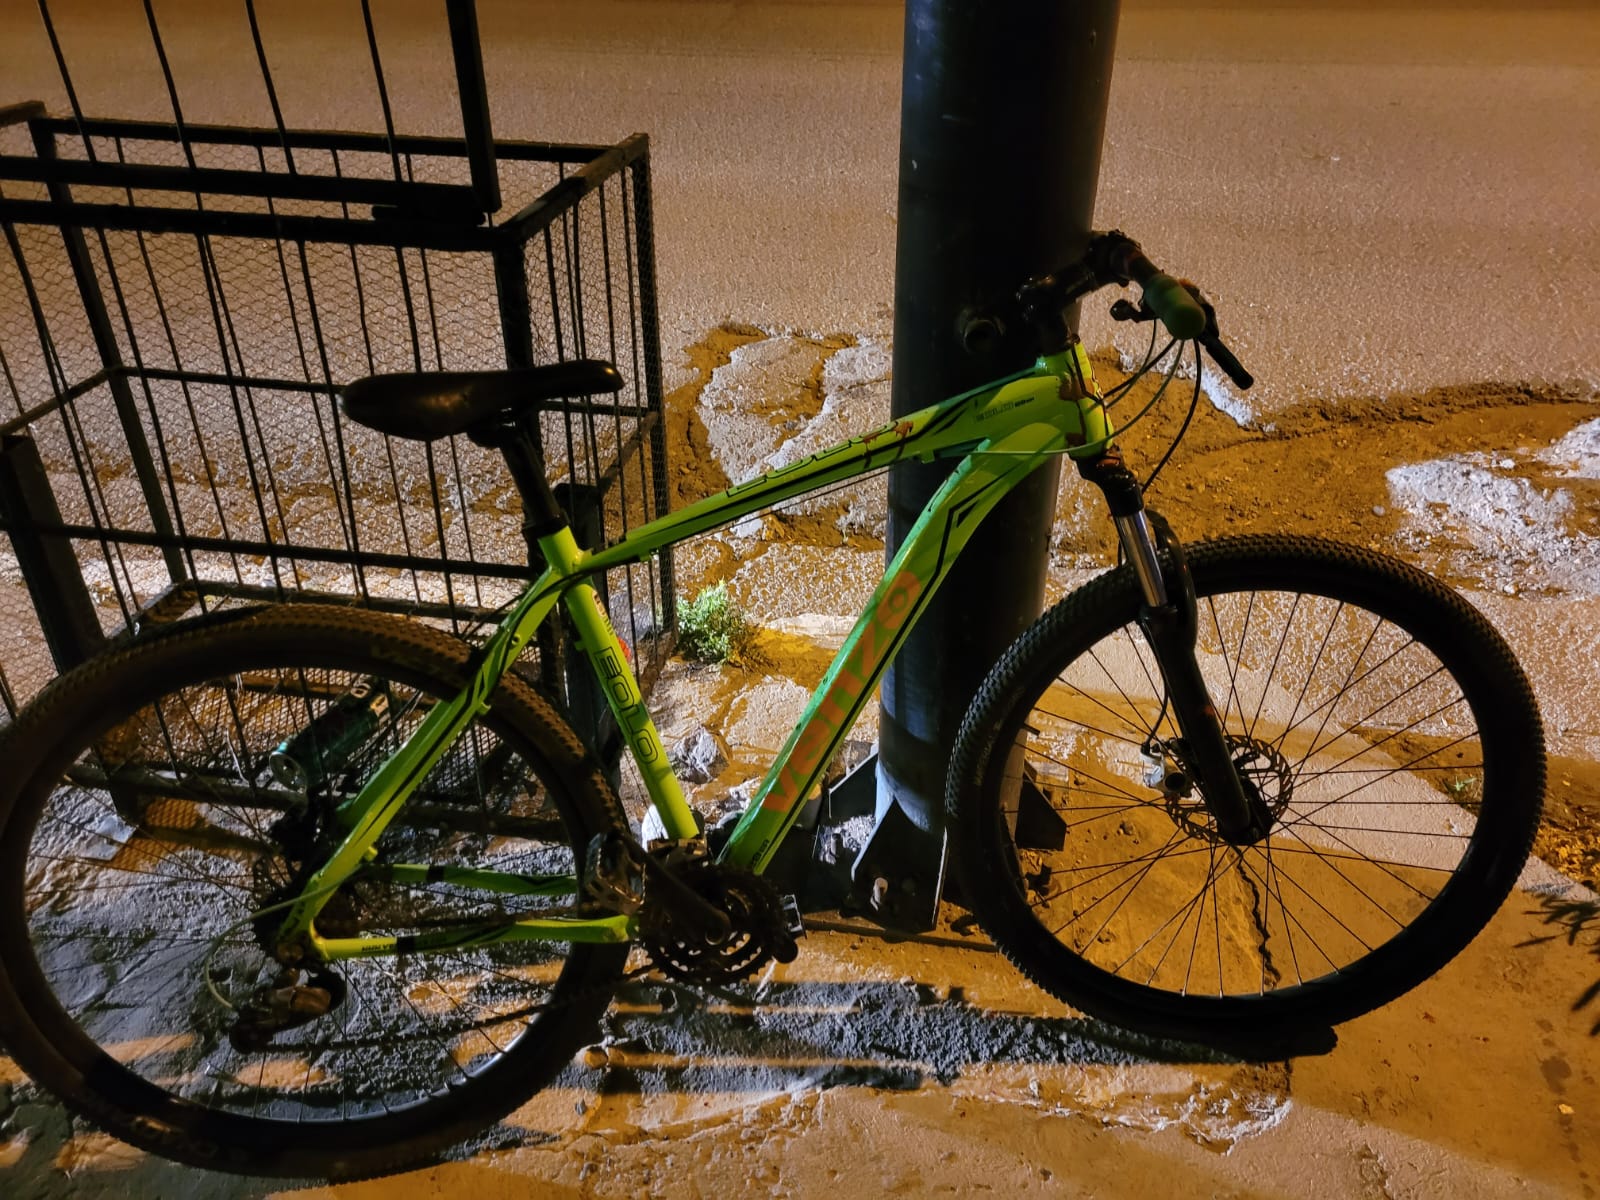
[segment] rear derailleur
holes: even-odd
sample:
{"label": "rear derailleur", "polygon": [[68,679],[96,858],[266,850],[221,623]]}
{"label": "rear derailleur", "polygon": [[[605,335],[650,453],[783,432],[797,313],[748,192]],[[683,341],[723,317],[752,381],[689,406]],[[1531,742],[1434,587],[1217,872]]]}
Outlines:
{"label": "rear derailleur", "polygon": [[713,860],[704,838],[653,841],[647,850],[627,835],[615,832],[592,839],[586,858],[584,881],[585,906],[592,910],[626,913],[637,917],[638,938],[655,966],[668,976],[693,984],[719,986],[748,978],[770,961],[786,963],[795,960],[803,927],[795,900],[752,871]]}
{"label": "rear derailleur", "polygon": [[[313,874],[314,864],[325,861],[336,846],[333,835],[332,791],[319,784],[307,790],[301,803],[292,807],[269,828],[269,835],[280,848],[281,862],[262,858],[253,866],[258,911],[250,923],[256,944],[269,960],[257,975],[254,988],[236,1005],[225,1000],[233,1015],[226,1031],[230,1044],[240,1053],[258,1053],[269,1048],[277,1034],[309,1024],[341,1008],[350,997],[345,977],[331,965],[308,962],[297,946],[282,944],[280,933],[286,910],[303,892]],[[359,873],[350,877],[345,888],[324,899],[317,922],[320,932],[333,937],[356,937],[367,924]]]}

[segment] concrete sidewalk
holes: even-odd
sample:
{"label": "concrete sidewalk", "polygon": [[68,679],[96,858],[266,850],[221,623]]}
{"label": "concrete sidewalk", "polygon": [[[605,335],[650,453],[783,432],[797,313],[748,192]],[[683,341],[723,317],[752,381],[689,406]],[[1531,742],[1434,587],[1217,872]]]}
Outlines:
{"label": "concrete sidewalk", "polygon": [[602,1067],[578,1067],[489,1135],[486,1146],[461,1161],[368,1183],[324,1187],[243,1180],[171,1166],[81,1129],[69,1134],[59,1110],[36,1103],[18,1117],[34,1134],[26,1148],[13,1143],[0,1177],[8,1197],[159,1197],[165,1200],[235,1197],[604,1197],[966,1195],[1320,1197],[1576,1197],[1596,1194],[1594,1147],[1600,1146],[1600,1073],[1589,1025],[1600,1020],[1600,1000],[1575,1013],[1573,1001],[1600,978],[1594,913],[1586,930],[1568,927],[1524,894],[1446,971],[1397,1003],[1340,1028],[1339,1045],[1327,1055],[1257,1063],[1230,1061],[1191,1047],[1153,1043],[1077,1017],[1028,986],[979,938],[949,932],[899,944],[868,933],[812,931],[799,961],[744,992],[758,1001],[748,1006],[676,991],[665,1013],[659,988],[630,989],[613,1018]]}

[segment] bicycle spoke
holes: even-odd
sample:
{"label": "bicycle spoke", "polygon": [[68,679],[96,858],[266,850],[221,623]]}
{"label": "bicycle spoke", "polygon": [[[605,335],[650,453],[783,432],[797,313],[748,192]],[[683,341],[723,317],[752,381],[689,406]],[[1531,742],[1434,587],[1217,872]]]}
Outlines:
{"label": "bicycle spoke", "polygon": [[1036,756],[1043,761],[1049,762],[1069,771],[1073,771],[1092,782],[1101,785],[1110,791],[1099,791],[1088,793],[1101,796],[1121,796],[1129,800],[1131,806],[1163,807],[1156,802],[1126,790],[1109,780],[1102,779],[1082,769],[1040,751],[1036,751]]}
{"label": "bicycle spoke", "polygon": [[[1433,899],[1430,895],[1403,878],[1389,868],[1403,868],[1409,870],[1432,870],[1452,874],[1455,868],[1430,868],[1425,864],[1396,862],[1364,855],[1335,833],[1333,839],[1352,852],[1348,856],[1332,854],[1318,849],[1302,839],[1301,844],[1305,847],[1304,851],[1294,848],[1280,847],[1280,852],[1297,853],[1311,853],[1342,877],[1344,873],[1332,864],[1336,862],[1360,862],[1379,867],[1383,872],[1402,886],[1408,888],[1424,899]],[[1311,826],[1322,831],[1322,826]],[[1398,926],[1405,924],[1395,919]]]}
{"label": "bicycle spoke", "polygon": [[1335,831],[1365,833],[1381,833],[1391,837],[1417,837],[1442,838],[1466,842],[1471,840],[1471,835],[1449,832],[1422,831],[1370,826],[1333,825],[1319,822],[1308,827],[1323,831]]}
{"label": "bicycle spoke", "polygon": [[[1304,974],[1299,964],[1299,958],[1293,941],[1293,915],[1284,902],[1280,885],[1275,888],[1272,881],[1277,869],[1273,861],[1273,841],[1268,837],[1263,855],[1266,866],[1263,879],[1263,885],[1266,889],[1269,897],[1276,896],[1280,912],[1283,916],[1285,935],[1288,942],[1291,960],[1295,968],[1296,983],[1304,980]],[[1248,869],[1246,862],[1241,855],[1241,868]]]}
{"label": "bicycle spoke", "polygon": [[[1101,660],[1092,648],[1088,656],[1097,666],[1127,706],[1130,713],[1137,719],[1139,713],[1138,705],[1129,695],[1112,673]],[[1115,711],[1084,691],[1075,684],[1067,683],[1078,694],[1103,708],[1113,715],[1118,715]],[[1152,687],[1153,696],[1160,694]],[[1058,684],[1066,682],[1058,677]],[[1060,719],[1072,719],[1064,717]],[[1146,676],[1148,681],[1148,670]]]}
{"label": "bicycle spoke", "polygon": [[[1086,585],[1040,622],[1033,651],[1055,671],[1047,686],[990,702],[996,718],[1024,724],[1023,768],[1057,818],[1049,838],[1017,849],[1031,934],[1007,947],[1037,980],[1059,980],[1063,995],[1161,996],[1142,1011],[1157,1027],[1185,1021],[1183,996],[1214,999],[1243,1019],[1255,1002],[1265,1014],[1339,1009],[1348,996],[1378,995],[1386,986],[1355,966],[1398,938],[1408,949],[1387,959],[1387,978],[1428,969],[1452,951],[1450,926],[1429,914],[1470,894],[1451,881],[1488,875],[1493,856],[1477,855],[1488,804],[1499,804],[1499,829],[1526,818],[1507,811],[1503,779],[1538,752],[1517,756],[1517,719],[1490,718],[1479,670],[1501,671],[1476,612],[1403,567],[1308,539],[1286,538],[1282,547],[1254,538],[1192,549],[1189,560],[1198,605],[1196,653],[1231,756],[1271,824],[1264,838],[1247,845],[1226,844],[1192,779],[1185,746],[1143,638],[1140,596],[1132,573]],[[1025,811],[1012,774],[1005,819],[990,826],[1006,839]],[[1133,991],[1102,992],[1097,973],[1120,979]],[[1023,918],[999,911],[996,940]],[[1450,663],[1467,661],[1478,650],[1474,674],[1459,678]],[[1513,698],[1522,694],[1514,673],[1500,672]],[[1484,779],[1484,761],[1501,763],[1494,780]]]}
{"label": "bicycle spoke", "polygon": [[1154,979],[1166,957],[1182,932],[1188,913],[1192,912],[1204,893],[1203,886],[1194,896],[1165,920],[1126,958],[1112,969],[1113,973],[1118,974],[1170,925],[1176,924],[1173,935],[1151,972],[1146,982]]}
{"label": "bicycle spoke", "polygon": [[[1078,718],[1046,708],[1041,705],[1037,711],[1042,715],[1053,719],[1064,724],[1072,725],[1107,739],[1139,747],[1143,747],[1145,739],[1118,733],[1090,724]],[[1098,705],[1114,715],[1119,715],[1103,704]]]}
{"label": "bicycle spoke", "polygon": [[1203,922],[1207,898],[1210,894],[1210,885],[1215,873],[1215,846],[1208,843],[1208,872],[1198,892],[1199,906],[1196,912],[1195,928],[1181,989],[1183,993],[1187,994],[1192,973],[1195,955]]}
{"label": "bicycle spoke", "polygon": [[[1230,663],[1225,639],[1222,634],[1216,611],[1215,597],[1208,597],[1207,602],[1218,637],[1218,649],[1228,675],[1228,689],[1221,716],[1222,723],[1225,727],[1237,697],[1237,682],[1256,598],[1254,593],[1250,593],[1247,598],[1246,609],[1235,656]],[[1243,719],[1243,704],[1239,702],[1239,716]]]}
{"label": "bicycle spoke", "polygon": [[[1074,916],[1084,916],[1126,886],[1127,890],[1119,902],[1114,906],[1087,941],[1095,943],[1134,892],[1161,860],[1163,847],[1145,858],[1117,865],[1130,865],[1134,862],[1144,862],[1144,866],[1122,883],[1118,884]],[[1106,876],[1107,872],[1082,883],[1092,883]],[[1170,846],[1176,838],[1175,834],[1165,845]]]}
{"label": "bicycle spoke", "polygon": [[[152,871],[137,871],[125,865],[109,866],[103,860],[65,859],[58,855],[35,855],[36,861],[55,861],[72,864],[91,870],[111,870],[135,874],[147,874],[166,880],[182,880],[220,888],[238,888],[242,885],[208,874],[198,868],[182,862],[174,855],[156,855],[141,845],[135,845],[134,839],[121,843],[84,824],[55,816],[52,823],[114,848],[112,860],[125,853],[136,860],[142,859],[154,865],[169,864],[178,869],[169,874]],[[137,839],[141,843],[150,840],[142,837]]]}
{"label": "bicycle spoke", "polygon": [[[1347,802],[1348,798],[1388,778],[1398,775],[1411,773],[1407,767],[1394,767],[1376,779],[1368,779],[1336,797],[1318,803],[1316,807],[1304,813],[1298,813],[1294,823],[1308,819],[1316,813],[1335,804]],[[1380,800],[1370,803],[1384,803]],[[1353,761],[1353,757],[1344,761]]]}
{"label": "bicycle spoke", "polygon": [[[1374,742],[1365,744],[1363,748],[1336,763],[1334,767],[1343,767],[1372,751],[1397,738],[1401,737],[1424,724],[1448,709],[1465,702],[1459,697],[1402,728],[1394,731]],[[1453,744],[1471,740],[1471,735],[1464,735]],[[1347,730],[1341,737],[1350,734],[1352,730]],[[1394,768],[1397,772],[1405,768]]]}
{"label": "bicycle spoke", "polygon": [[[1306,982],[1305,973],[1300,964],[1300,959],[1294,943],[1293,930],[1299,928],[1303,937],[1322,958],[1327,965],[1336,972],[1340,966],[1325,949],[1306,925],[1295,913],[1294,909],[1284,900],[1281,884],[1274,890],[1279,900],[1279,911],[1283,915],[1285,935],[1290,947],[1291,959],[1295,965],[1297,983]],[[1274,868],[1280,880],[1287,878],[1288,882],[1299,890],[1303,891],[1297,881]],[[1248,870],[1245,860],[1241,859],[1241,868]],[[1319,902],[1308,894],[1308,898],[1321,907]]]}
{"label": "bicycle spoke", "polygon": [[1282,660],[1283,651],[1286,644],[1303,596],[1301,593],[1295,593],[1290,610],[1283,622],[1283,629],[1261,687],[1257,705],[1246,731],[1247,738],[1254,738],[1272,681]]}

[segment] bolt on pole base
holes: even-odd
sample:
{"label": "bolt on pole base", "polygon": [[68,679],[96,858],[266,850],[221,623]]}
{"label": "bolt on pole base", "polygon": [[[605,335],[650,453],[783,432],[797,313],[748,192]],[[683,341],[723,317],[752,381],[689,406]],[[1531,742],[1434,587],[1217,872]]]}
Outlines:
{"label": "bolt on pole base", "polygon": [[[814,829],[803,820],[787,837],[765,873],[780,889],[798,896],[803,913],[837,911],[844,915],[863,916],[889,929],[905,933],[926,932],[936,924],[944,858],[944,832],[919,829],[905,811],[897,808],[875,821],[870,837],[859,846],[850,826],[874,814],[878,792],[879,755],[872,753],[822,793]],[[928,883],[927,863],[939,862],[941,871]]]}
{"label": "bolt on pole base", "polygon": [[873,832],[852,867],[857,907],[874,921],[890,929],[910,933],[924,932],[936,926],[947,860],[945,828],[927,829],[917,824],[902,805],[892,802],[878,817]]}

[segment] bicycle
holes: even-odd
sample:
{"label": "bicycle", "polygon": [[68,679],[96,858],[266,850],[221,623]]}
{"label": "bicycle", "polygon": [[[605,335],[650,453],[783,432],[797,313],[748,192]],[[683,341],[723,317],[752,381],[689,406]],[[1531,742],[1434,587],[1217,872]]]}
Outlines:
{"label": "bicycle", "polygon": [[[1144,505],[1143,488],[1115,446],[1108,404],[1062,310],[1101,286],[1139,283],[1143,299],[1112,310],[1202,346],[1241,387],[1249,385],[1200,290],[1158,271],[1130,238],[1101,233],[1078,263],[1023,285],[1011,312],[1039,343],[1035,365],[700,501],[592,552],[579,548],[545,478],[531,434],[535,401],[616,391],[611,365],[582,361],[514,372],[374,377],[345,389],[347,417],[399,438],[469,434],[504,453],[546,568],[478,646],[416,621],[316,603],[240,609],[180,623],[106,653],[52,682],[0,737],[0,1036],[25,1071],[117,1137],[188,1164],[259,1174],[353,1177],[390,1171],[432,1155],[490,1124],[552,1080],[591,1037],[636,946],[649,968],[691,983],[722,985],[796,956],[802,922],[762,873],[930,596],[999,497],[1051,457],[1065,454],[1107,498],[1124,561],[1050,608],[994,665],[953,747],[947,798],[954,876],[992,941],[1036,984],[1085,1012],[1133,1029],[1200,1040],[1280,1033],[1347,1020],[1396,997],[1437,971],[1485,925],[1516,881],[1538,822],[1544,772],[1542,729],[1530,688],[1503,640],[1467,602],[1422,572],[1367,550],[1301,537],[1248,535],[1185,547]],[[762,509],[911,457],[961,460],[921,515],[732,833],[712,844],[687,805],[591,576]],[[560,603],[602,687],[660,824],[646,841],[628,825],[600,758],[511,666]]]}

